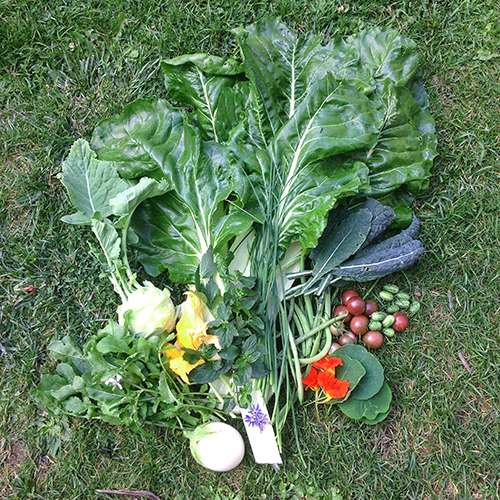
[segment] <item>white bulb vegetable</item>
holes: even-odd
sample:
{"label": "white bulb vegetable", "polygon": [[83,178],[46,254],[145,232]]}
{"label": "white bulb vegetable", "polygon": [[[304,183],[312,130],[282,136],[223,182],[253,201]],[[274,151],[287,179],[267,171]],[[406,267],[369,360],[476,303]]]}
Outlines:
{"label": "white bulb vegetable", "polygon": [[191,450],[196,460],[205,467],[213,471],[220,472],[230,471],[239,465],[243,459],[245,452],[245,447],[243,439],[240,433],[233,427],[227,424],[220,422],[212,422],[195,430],[191,437]]}

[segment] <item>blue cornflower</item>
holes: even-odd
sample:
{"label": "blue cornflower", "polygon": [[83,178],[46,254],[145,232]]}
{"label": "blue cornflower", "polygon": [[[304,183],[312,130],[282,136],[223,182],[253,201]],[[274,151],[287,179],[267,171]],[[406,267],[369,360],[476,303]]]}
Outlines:
{"label": "blue cornflower", "polygon": [[265,426],[269,423],[267,419],[267,415],[261,410],[258,404],[251,407],[250,411],[245,417],[245,422],[253,427],[259,427],[260,430],[263,431]]}

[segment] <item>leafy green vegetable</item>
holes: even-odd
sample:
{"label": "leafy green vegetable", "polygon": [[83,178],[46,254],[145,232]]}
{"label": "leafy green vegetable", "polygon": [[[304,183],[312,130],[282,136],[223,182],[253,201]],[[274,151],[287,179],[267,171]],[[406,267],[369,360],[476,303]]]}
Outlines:
{"label": "leafy green vegetable", "polygon": [[252,227],[259,233],[265,232],[264,215],[272,213],[281,253],[295,240],[299,240],[305,253],[314,247],[324,230],[329,212],[340,199],[370,193],[384,195],[396,189],[418,192],[425,188],[435,153],[435,134],[426,96],[418,78],[418,59],[415,44],[393,31],[377,29],[325,44],[317,34],[302,38],[276,20],[264,19],[248,27],[234,30],[243,61],[226,60],[207,54],[184,56],[163,62],[167,95],[190,108],[185,111],[174,109],[163,100],[141,100],[126,106],[123,115],[100,122],[94,134],[93,147],[102,160],[113,160],[124,177],[136,178],[146,175],[167,179],[172,190],[143,204],[133,217],[132,225],[138,237],[139,259],[153,276],[167,269],[176,282],[193,282],[196,269],[208,248],[213,247],[216,260],[226,257],[228,241]]}
{"label": "leafy green vegetable", "polygon": [[383,367],[376,357],[370,353],[362,346],[357,343],[352,345],[346,345],[337,350],[334,354],[342,359],[343,354],[358,360],[365,368],[366,374],[360,381],[356,387],[352,392],[349,399],[368,400],[378,393],[384,383],[384,371]]}
{"label": "leafy green vegetable", "polygon": [[156,425],[177,428],[182,425],[191,428],[208,419],[209,414],[216,411],[217,400],[209,394],[202,394],[198,397],[191,393],[184,393],[168,372],[160,364],[158,353],[158,336],[148,340],[136,337],[125,327],[112,322],[93,336],[79,349],[68,336],[49,345],[49,353],[61,361],[57,366],[57,375],[44,374],[35,392],[36,399],[44,405],[51,415],[67,414],[102,420],[114,424],[125,425],[141,433],[147,432],[147,425]]}
{"label": "leafy green vegetable", "polygon": [[[285,297],[325,292],[330,284],[370,280],[409,266],[423,253],[416,219],[401,234],[384,239],[386,229],[409,222],[413,197],[426,189],[436,151],[436,134],[418,69],[416,44],[392,30],[373,29],[325,44],[319,35],[300,36],[275,19],[264,18],[251,25],[234,30],[239,58],[224,59],[208,54],[185,55],[162,62],[166,99],[139,100],[125,106],[122,114],[99,122],[92,139],[92,150],[85,141],[76,141],[60,175],[77,213],[63,219],[70,223],[90,225],[101,246],[100,261],[125,305],[137,287],[127,260],[127,250],[132,245],[146,271],[154,277],[167,270],[173,282],[196,285],[214,316],[209,332],[219,338],[220,350],[213,345],[183,351],[184,362],[205,361],[189,372],[190,381],[203,385],[216,380],[229,382],[230,398],[217,397],[227,411],[236,403],[246,406],[256,378],[264,396],[286,393],[284,407],[276,396],[272,413],[278,440],[292,402],[301,399],[300,361],[318,356],[321,337],[314,341],[303,330],[301,351],[310,357],[300,359]],[[141,428],[142,422],[198,422],[215,409],[213,397],[196,398],[183,408],[184,393],[167,368],[158,367],[159,344],[133,335],[132,309],[120,313],[120,325],[113,323],[86,343],[81,353],[68,339],[52,346],[60,362],[56,374],[42,379],[38,397],[54,411],[72,412]],[[353,380],[348,401],[360,419],[376,421],[387,413],[383,369],[376,359],[360,346],[345,346],[340,350],[347,363],[338,373]],[[303,282],[284,292],[298,276]],[[313,320],[319,332],[323,317]]]}
{"label": "leafy green vegetable", "polygon": [[375,421],[380,421],[387,416],[390,409],[392,398],[392,393],[388,384],[384,382],[380,390],[374,395],[368,399],[358,399],[352,395],[345,401],[339,404],[340,408],[345,415],[353,419],[362,420],[366,423],[371,423]]}

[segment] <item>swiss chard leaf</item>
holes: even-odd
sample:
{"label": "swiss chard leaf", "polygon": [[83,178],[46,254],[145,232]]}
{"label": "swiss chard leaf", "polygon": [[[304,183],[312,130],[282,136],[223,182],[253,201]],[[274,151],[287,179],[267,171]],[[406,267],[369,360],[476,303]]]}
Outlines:
{"label": "swiss chard leaf", "polygon": [[177,164],[185,153],[185,133],[189,126],[185,125],[186,117],[182,112],[177,110],[164,100],[160,99],[145,100],[140,99],[125,106],[121,115],[103,120],[98,125],[93,133],[92,147],[100,159],[112,162],[124,178],[138,178],[144,176],[160,179],[165,178],[170,181],[172,174],[176,170]]}
{"label": "swiss chard leaf", "polygon": [[237,123],[238,110],[243,108],[245,97],[242,93],[231,92],[232,87],[240,80],[235,76],[242,72],[241,63],[231,59],[225,60],[215,56],[204,54],[194,54],[181,56],[162,62],[162,67],[165,77],[165,84],[168,94],[174,99],[196,109],[197,122],[202,130],[205,139],[221,142],[227,139],[230,131]]}

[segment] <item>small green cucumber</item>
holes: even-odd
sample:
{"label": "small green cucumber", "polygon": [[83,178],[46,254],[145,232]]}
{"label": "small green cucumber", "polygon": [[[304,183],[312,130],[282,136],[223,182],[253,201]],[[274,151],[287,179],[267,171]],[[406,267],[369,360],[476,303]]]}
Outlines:
{"label": "small green cucumber", "polygon": [[370,318],[371,318],[371,320],[378,322],[382,321],[387,315],[385,312],[381,311],[377,311],[373,313],[372,314]]}
{"label": "small green cucumber", "polygon": [[392,314],[399,311],[399,309],[400,309],[398,305],[392,304],[393,305],[389,305],[386,309],[386,311],[388,314]]}
{"label": "small green cucumber", "polygon": [[368,326],[369,330],[380,331],[382,331],[381,330],[383,326],[382,322],[373,320],[371,321],[370,321]]}
{"label": "small green cucumber", "polygon": [[400,292],[396,294],[396,299],[399,300],[407,300],[409,301],[411,297],[410,296],[408,293],[404,292]]}
{"label": "small green cucumber", "polygon": [[387,327],[389,328],[384,328],[382,331],[383,335],[385,335],[387,337],[393,337],[395,334],[395,330],[393,328]]}
{"label": "small green cucumber", "polygon": [[379,293],[379,297],[383,300],[389,302],[390,302],[394,299],[394,295],[390,292],[386,291],[382,291]]}
{"label": "small green cucumber", "polygon": [[395,285],[389,284],[387,284],[383,286],[383,290],[393,294],[394,295],[398,293],[399,291],[399,287]]}
{"label": "small green cucumber", "polygon": [[410,305],[409,309],[409,313],[412,314],[412,315],[417,313],[420,309],[420,307],[421,307],[419,302],[414,302]]}
{"label": "small green cucumber", "polygon": [[396,305],[402,309],[407,309],[410,305],[410,301],[408,300],[397,300],[395,301],[395,305]]}
{"label": "small green cucumber", "polygon": [[382,322],[382,326],[385,328],[391,327],[395,320],[395,317],[392,315],[387,315],[385,319]]}

